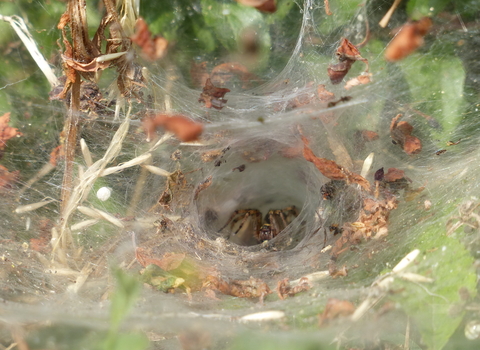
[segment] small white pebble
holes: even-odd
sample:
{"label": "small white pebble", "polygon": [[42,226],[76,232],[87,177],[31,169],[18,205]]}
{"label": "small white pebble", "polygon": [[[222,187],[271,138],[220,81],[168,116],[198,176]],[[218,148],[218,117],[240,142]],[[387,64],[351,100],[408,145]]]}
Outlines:
{"label": "small white pebble", "polygon": [[111,189],[107,187],[101,187],[97,192],[97,198],[102,201],[105,201],[109,199],[111,195]]}

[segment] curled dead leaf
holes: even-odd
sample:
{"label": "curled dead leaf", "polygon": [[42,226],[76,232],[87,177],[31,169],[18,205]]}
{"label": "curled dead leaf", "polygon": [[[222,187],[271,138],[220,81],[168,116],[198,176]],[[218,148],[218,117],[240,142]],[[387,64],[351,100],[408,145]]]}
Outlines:
{"label": "curled dead leaf", "polygon": [[323,313],[319,315],[319,327],[323,326],[333,320],[341,317],[345,317],[350,315],[354,312],[356,308],[350,301],[337,299],[333,298],[328,299],[328,300]]}
{"label": "curled dead leaf", "polygon": [[332,65],[330,65],[327,69],[327,73],[330,79],[332,84],[339,84],[343,79],[349,71],[354,61],[348,60],[336,64]]}
{"label": "curled dead leaf", "polygon": [[327,90],[326,89],[325,85],[321,84],[317,86],[317,95],[318,99],[322,102],[329,102],[335,99],[335,94]]}
{"label": "curled dead leaf", "polygon": [[48,218],[40,220],[38,229],[36,230],[37,238],[30,238],[30,249],[42,253],[46,253],[51,249],[50,242],[52,237],[51,232],[52,226],[53,228],[53,224]]}
{"label": "curled dead leaf", "polygon": [[65,154],[64,150],[64,146],[63,144],[54,148],[50,154],[50,158],[49,162],[53,167],[57,166],[58,162],[65,158]]}
{"label": "curled dead leaf", "polygon": [[291,286],[288,278],[281,280],[277,283],[277,293],[280,299],[284,300],[285,299],[289,296],[293,296],[298,293],[309,290],[311,287],[310,283],[307,277],[302,277],[299,282],[298,284],[293,287]]}
{"label": "curled dead leaf", "polygon": [[333,14],[330,9],[330,7],[329,0],[324,0],[325,11],[326,15],[331,16]]}
{"label": "curled dead leaf", "polygon": [[219,88],[213,85],[210,78],[206,80],[205,85],[198,101],[204,103],[206,108],[214,108],[219,110],[223,108],[227,101],[224,99],[224,95],[231,91],[226,88]]}
{"label": "curled dead leaf", "polygon": [[348,271],[345,265],[340,268],[339,270],[336,266],[336,264],[331,264],[329,267],[329,274],[332,278],[343,277],[344,277],[348,275]]}
{"label": "curled dead leaf", "polygon": [[323,175],[332,180],[341,180],[360,185],[365,191],[370,191],[370,183],[364,178],[362,176],[355,173],[351,172],[337,164],[335,161],[324,158],[316,157],[312,150],[308,146],[308,141],[305,136],[301,135],[302,140],[304,143],[303,153],[303,157],[308,161],[313,163],[316,167]]}
{"label": "curled dead leaf", "polygon": [[107,61],[97,60],[97,58],[94,58],[86,63],[82,63],[72,58],[65,55],[61,55],[63,60],[68,67],[76,71],[85,72],[96,72],[100,70],[103,70],[109,67],[112,61]]}
{"label": "curled dead leaf", "polygon": [[141,48],[143,57],[151,61],[157,60],[165,56],[167,51],[168,42],[165,38],[157,36],[152,36],[147,24],[143,18],[139,18],[136,23],[135,28],[135,34],[131,36],[131,41]]}
{"label": "curled dead leaf", "polygon": [[11,172],[5,167],[1,165],[0,166],[0,190],[3,189],[10,188],[13,184],[13,183],[17,181],[19,177],[20,171],[15,171]]}
{"label": "curled dead leaf", "polygon": [[272,292],[268,286],[263,280],[251,277],[249,280],[233,280],[228,282],[216,276],[208,275],[204,281],[203,286],[205,288],[215,289],[219,291],[224,294],[242,298],[254,298],[258,297],[262,303],[265,296],[272,293]]}
{"label": "curled dead leaf", "polygon": [[373,75],[370,73],[364,73],[360,75],[359,76],[352,79],[348,80],[344,88],[348,90],[355,86],[362,85],[369,83],[371,82],[370,77]]}
{"label": "curled dead leaf", "polygon": [[398,114],[397,116],[393,118],[390,127],[390,133],[391,137],[395,143],[400,145],[407,154],[411,155],[416,154],[420,152],[422,148],[421,140],[411,134],[414,128],[409,123],[404,121],[398,122],[398,121],[402,116],[402,114]]}
{"label": "curled dead leaf", "polygon": [[361,138],[365,141],[374,141],[379,139],[379,137],[378,133],[368,130],[361,130],[360,133]]}
{"label": "curled dead leaf", "polygon": [[145,117],[141,122],[149,140],[152,139],[157,127],[161,127],[175,134],[177,138],[184,142],[188,142],[198,140],[199,137],[203,130],[203,125],[192,120],[182,115],[178,115],[156,114],[158,115]]}
{"label": "curled dead leaf", "polygon": [[213,83],[217,85],[223,85],[230,81],[232,81],[234,76],[238,77],[242,83],[242,88],[248,88],[254,82],[260,82],[260,78],[255,75],[249,71],[247,67],[237,62],[227,62],[218,65],[213,68],[210,75],[210,78]]}
{"label": "curled dead leaf", "polygon": [[383,179],[383,181],[388,182],[394,182],[405,178],[405,174],[403,170],[395,168],[389,168],[386,174],[384,174]]}
{"label": "curled dead leaf", "polygon": [[276,10],[276,5],[275,0],[235,0],[239,3],[243,5],[253,7],[263,12],[274,13]]}
{"label": "curled dead leaf", "polygon": [[190,76],[192,83],[194,87],[201,87],[205,85],[206,81],[209,77],[209,75],[207,71],[207,62],[205,61],[198,63],[194,61],[192,61],[190,68]]}
{"label": "curled dead leaf", "polygon": [[385,58],[389,61],[398,61],[408,56],[421,46],[423,45],[425,36],[432,25],[431,19],[427,17],[424,17],[418,21],[408,23],[402,26],[395,37],[386,48],[385,53]]}
{"label": "curled dead leaf", "polygon": [[343,38],[339,47],[337,48],[336,55],[340,62],[347,61],[345,60],[356,61],[361,61],[366,62],[367,60],[362,57],[359,51],[355,45],[351,43],[348,39],[344,38]]}
{"label": "curled dead leaf", "polygon": [[[334,65],[330,65],[327,69],[328,76],[330,77],[332,84],[339,84],[343,79],[349,71],[351,67],[355,61],[361,61],[366,64],[366,68],[363,74],[364,76],[368,77],[367,73],[369,68],[369,64],[367,59],[363,58],[360,53],[356,46],[351,43],[347,38],[343,38],[340,45],[337,49],[336,54],[339,63]],[[366,78],[360,78],[365,81]]]}
{"label": "curled dead leaf", "polygon": [[165,271],[169,271],[177,269],[182,263],[186,257],[186,253],[165,253],[163,257],[159,259],[159,258],[152,257],[152,253],[148,249],[140,247],[137,247],[135,251],[135,256],[137,260],[142,266],[146,267],[151,264],[156,265]]}
{"label": "curled dead leaf", "polygon": [[10,121],[10,112],[8,112],[1,116],[0,117],[0,150],[1,150],[5,149],[7,141],[12,138],[22,136],[23,134],[16,128],[14,128],[8,125]]}

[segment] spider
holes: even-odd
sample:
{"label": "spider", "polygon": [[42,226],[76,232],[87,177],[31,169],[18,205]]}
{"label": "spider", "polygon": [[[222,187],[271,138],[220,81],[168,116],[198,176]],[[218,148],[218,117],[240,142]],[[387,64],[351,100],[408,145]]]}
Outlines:
{"label": "spider", "polygon": [[[283,209],[269,210],[262,221],[262,215],[260,211],[256,209],[241,209],[234,211],[224,226],[220,228],[219,233],[229,225],[233,234],[241,236],[234,240],[249,246],[253,236],[257,242],[258,243],[272,239],[275,237],[293,221],[298,215],[298,210],[294,205]],[[247,229],[252,226],[253,234],[252,236],[252,231]],[[253,217],[253,221],[249,219]]]}

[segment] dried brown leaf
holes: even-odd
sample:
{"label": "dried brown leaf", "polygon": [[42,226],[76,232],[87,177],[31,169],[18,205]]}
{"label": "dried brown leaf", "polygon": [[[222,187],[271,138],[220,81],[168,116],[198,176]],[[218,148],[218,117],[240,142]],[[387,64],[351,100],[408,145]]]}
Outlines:
{"label": "dried brown leaf", "polygon": [[212,83],[218,85],[223,85],[232,80],[233,76],[237,76],[243,84],[242,87],[247,89],[254,81],[260,82],[260,78],[255,75],[249,71],[247,67],[237,62],[227,62],[218,65],[212,69],[210,76]]}
{"label": "dried brown leaf", "polygon": [[318,99],[322,102],[329,102],[335,99],[335,94],[327,90],[326,89],[325,85],[321,84],[317,86],[317,95]]}
{"label": "dried brown leaf", "polygon": [[354,61],[350,60],[346,60],[337,64],[331,65],[327,68],[327,73],[330,79],[332,84],[339,84],[343,79],[349,71]]}
{"label": "dried brown leaf", "polygon": [[350,315],[354,312],[356,308],[350,301],[337,299],[331,297],[328,301],[322,314],[319,315],[319,327],[323,326],[330,322],[330,321],[341,317],[345,317]]}
{"label": "dried brown leaf", "polygon": [[70,68],[77,71],[84,72],[96,72],[99,70],[107,69],[112,61],[107,61],[103,62],[101,61],[97,61],[96,58],[93,59],[86,63],[82,63],[74,59],[64,55],[62,55],[62,58],[66,65]]}
{"label": "dried brown leaf", "polygon": [[361,135],[364,141],[374,141],[379,139],[379,137],[378,133],[374,132],[375,131],[365,130],[361,130]]}
{"label": "dried brown leaf", "polygon": [[336,84],[340,83],[348,72],[355,61],[361,61],[366,64],[366,68],[363,74],[366,78],[360,78],[363,80],[368,79],[368,74],[367,74],[369,67],[368,60],[362,57],[359,51],[356,46],[351,43],[347,38],[343,38],[339,47],[337,48],[336,55],[340,63],[334,65],[330,65],[327,70],[329,76],[332,84]]}
{"label": "dried brown leaf", "polygon": [[312,102],[315,98],[315,94],[310,92],[306,92],[300,94],[293,98],[289,100],[287,104],[286,109],[292,109],[304,106]]}
{"label": "dried brown leaf", "polygon": [[219,149],[217,150],[206,151],[201,154],[201,158],[203,162],[210,162],[215,160],[224,154],[223,150]]}
{"label": "dried brown leaf", "polygon": [[193,328],[193,329],[186,328],[186,329],[179,333],[177,337],[180,344],[182,350],[193,350],[208,349],[212,349],[212,338],[210,334],[207,329],[197,329]]}
{"label": "dried brown leaf", "polygon": [[198,101],[204,103],[206,108],[214,108],[219,110],[223,108],[227,101],[224,99],[224,95],[231,91],[226,88],[219,88],[213,85],[210,78],[206,80],[205,85]]}
{"label": "dried brown leaf", "polygon": [[168,42],[165,38],[157,36],[152,36],[147,24],[143,18],[139,18],[136,23],[135,28],[135,34],[131,36],[132,42],[139,46],[142,51],[142,56],[146,59],[151,61],[155,61],[165,56],[167,52]]}
{"label": "dried brown leaf", "polygon": [[340,269],[336,268],[332,270],[329,271],[329,273],[332,278],[343,277],[347,276],[348,275],[348,271],[345,265]]}
{"label": "dried brown leaf", "polygon": [[370,191],[370,185],[368,181],[360,175],[353,173],[342,167],[335,162],[329,159],[316,157],[313,152],[308,146],[308,141],[302,134],[301,136],[304,143],[303,153],[303,157],[308,161],[313,163],[316,167],[323,175],[332,180],[341,180],[360,185],[365,191]]}
{"label": "dried brown leaf", "polygon": [[337,48],[336,55],[340,62],[342,62],[346,60],[357,61],[368,61],[362,57],[359,51],[356,46],[351,43],[348,39],[344,38],[343,38],[339,47]]}
{"label": "dried brown leaf", "polygon": [[316,157],[313,152],[308,146],[308,140],[302,135],[302,139],[304,143],[303,156],[307,161],[312,162],[323,175],[332,180],[346,180],[347,176],[344,171],[342,167],[335,162],[329,159]]}
{"label": "dried brown leaf", "polygon": [[11,187],[13,183],[17,181],[19,177],[20,171],[16,170],[18,171],[9,172],[9,170],[5,167],[1,165],[0,166],[0,190],[3,189],[9,188]]}
{"label": "dried brown leaf", "polygon": [[186,257],[186,253],[165,253],[161,259],[154,257],[149,249],[141,247],[137,247],[135,250],[135,256],[138,262],[144,267],[153,264],[158,266],[165,271],[168,271],[176,269],[180,266]]}
{"label": "dried brown leaf", "polygon": [[421,140],[411,134],[414,128],[409,123],[404,121],[398,122],[398,121],[403,115],[399,114],[393,118],[390,127],[390,134],[393,141],[401,146],[406,153],[410,155],[419,153],[422,149],[422,145]]}
{"label": "dried brown leaf", "polygon": [[65,155],[64,149],[64,145],[63,144],[54,148],[50,154],[50,158],[49,163],[54,166],[57,166],[58,162],[64,159]]}
{"label": "dried brown leaf", "polygon": [[370,78],[371,76],[370,72],[365,74],[362,74],[352,79],[348,80],[344,88],[348,90],[352,88],[353,87],[360,85],[363,85],[371,82]]}
{"label": "dried brown leaf", "polygon": [[205,86],[206,81],[209,77],[209,75],[207,71],[207,62],[205,61],[197,64],[196,62],[192,61],[190,69],[190,75],[192,83],[194,87],[201,87]]}
{"label": "dried brown leaf", "polygon": [[148,139],[152,139],[157,127],[161,127],[175,134],[177,138],[184,142],[197,141],[203,130],[203,125],[193,121],[182,115],[178,115],[156,114],[158,115],[146,117],[142,120],[142,124]]}
{"label": "dried brown leaf", "polygon": [[386,182],[394,182],[401,179],[405,178],[405,174],[403,170],[395,168],[389,168],[387,172],[387,173],[384,174],[383,180]]}
{"label": "dried brown leaf", "polygon": [[418,21],[408,23],[402,26],[395,37],[387,47],[385,51],[385,58],[389,61],[398,61],[408,56],[421,46],[423,45],[424,41],[423,37],[425,36],[432,25],[431,19],[427,17],[424,17]]}
{"label": "dried brown leaf", "polygon": [[277,293],[280,299],[284,300],[285,299],[289,296],[293,296],[298,293],[309,290],[311,287],[310,283],[307,277],[302,277],[297,285],[293,287],[290,285],[289,280],[288,278],[278,281],[277,286]]}
{"label": "dried brown leaf", "polygon": [[37,237],[39,238],[30,238],[30,249],[42,253],[47,253],[51,248],[50,244],[51,238],[51,231],[53,224],[49,219],[41,219],[39,225]]}
{"label": "dried brown leaf", "polygon": [[243,5],[253,7],[263,12],[274,13],[276,10],[276,5],[275,0],[235,0],[239,3]]}
{"label": "dried brown leaf", "polygon": [[333,14],[330,9],[330,7],[329,0],[324,0],[325,11],[326,15],[328,15],[329,16]]}
{"label": "dried brown leaf", "polygon": [[22,136],[23,134],[16,128],[14,128],[8,125],[10,121],[10,112],[8,112],[1,116],[0,117],[0,150],[1,150],[5,149],[7,141],[12,138]]}
{"label": "dried brown leaf", "polygon": [[262,303],[265,296],[272,293],[272,292],[268,286],[263,280],[251,277],[249,280],[233,280],[229,283],[224,280],[220,278],[215,276],[210,275],[206,277],[202,287],[219,290],[221,293],[237,297],[244,298],[254,298],[258,297]]}

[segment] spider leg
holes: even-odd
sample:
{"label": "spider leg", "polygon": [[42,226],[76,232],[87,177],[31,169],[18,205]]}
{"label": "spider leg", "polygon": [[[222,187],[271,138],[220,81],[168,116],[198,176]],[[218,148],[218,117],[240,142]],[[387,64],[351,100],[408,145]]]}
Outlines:
{"label": "spider leg", "polygon": [[[277,210],[269,212],[269,219],[271,226],[271,238],[273,238],[277,236],[283,229],[286,225],[286,223],[283,217],[281,210]],[[277,217],[279,213],[285,224],[285,225],[282,229],[277,221]]]}
{"label": "spider leg", "polygon": [[260,232],[263,226],[262,225],[262,213],[257,210],[256,209],[255,214],[254,230],[253,232],[255,237],[259,242],[260,238]]}
{"label": "spider leg", "polygon": [[[227,221],[226,224],[219,229],[218,232],[220,232],[226,228],[232,221],[235,217],[237,214],[238,216],[238,210],[234,212],[233,213]],[[232,224],[234,224],[233,222]]]}
{"label": "spider leg", "polygon": [[278,210],[278,215],[281,219],[284,225],[284,228],[289,225],[288,224],[286,221],[285,216],[282,210]]}
{"label": "spider leg", "polygon": [[241,214],[245,214],[248,218],[248,213],[252,210],[248,209],[238,209],[240,210],[235,210],[227,221],[226,224],[219,229],[218,232],[220,232],[224,229],[230,224],[231,224],[231,228],[241,219],[245,219],[245,217],[243,216],[241,216]]}
{"label": "spider leg", "polygon": [[[247,211],[243,217],[237,230],[233,233],[236,234],[240,231],[247,220],[251,215],[251,211]],[[235,223],[239,221],[237,220],[232,223],[232,229]]]}

